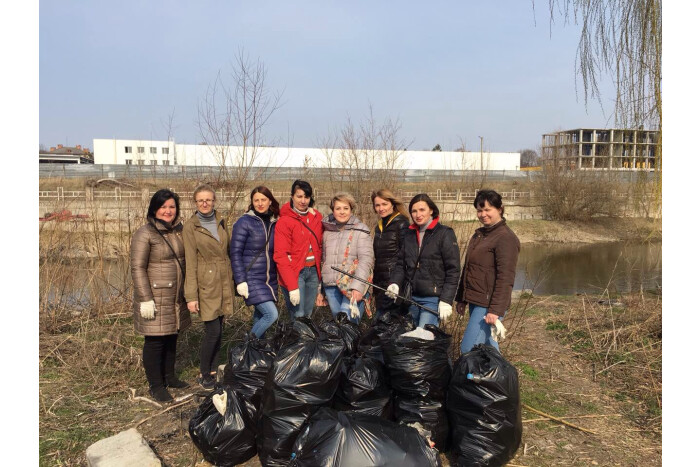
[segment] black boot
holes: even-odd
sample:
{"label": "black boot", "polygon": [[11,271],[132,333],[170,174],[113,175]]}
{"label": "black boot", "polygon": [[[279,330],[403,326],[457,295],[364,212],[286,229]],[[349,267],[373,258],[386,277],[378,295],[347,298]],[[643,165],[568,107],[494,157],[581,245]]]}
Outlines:
{"label": "black boot", "polygon": [[163,360],[163,365],[164,383],[165,387],[180,389],[188,388],[189,384],[177,378],[175,371],[176,349],[176,345],[178,334],[165,336],[165,340]]}
{"label": "black boot", "polygon": [[172,396],[164,386],[159,386],[154,388],[153,387],[149,388],[149,392],[153,398],[157,401],[162,402],[169,402],[173,400]]}
{"label": "black boot", "polygon": [[167,375],[166,373],[165,380],[165,387],[168,387],[178,389],[182,389],[190,387],[188,383],[179,379],[174,375]]}

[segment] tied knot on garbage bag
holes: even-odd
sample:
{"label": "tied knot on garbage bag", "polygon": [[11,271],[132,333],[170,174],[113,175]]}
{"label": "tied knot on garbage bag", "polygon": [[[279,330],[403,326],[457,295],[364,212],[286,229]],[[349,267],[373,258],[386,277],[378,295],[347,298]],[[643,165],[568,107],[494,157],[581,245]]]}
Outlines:
{"label": "tied knot on garbage bag", "polygon": [[189,431],[192,441],[201,452],[207,461],[218,466],[233,466],[249,460],[256,454],[256,434],[250,427],[255,425],[249,416],[242,397],[230,388],[222,388],[206,397],[191,419],[189,425]]}

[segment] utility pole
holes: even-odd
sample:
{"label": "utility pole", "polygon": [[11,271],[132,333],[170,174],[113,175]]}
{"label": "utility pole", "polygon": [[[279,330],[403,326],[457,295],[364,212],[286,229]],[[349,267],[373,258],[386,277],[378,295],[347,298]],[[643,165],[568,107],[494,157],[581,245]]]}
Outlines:
{"label": "utility pole", "polygon": [[483,165],[483,138],[482,136],[478,136],[480,139],[480,162],[481,166],[480,168],[483,173],[484,168]]}

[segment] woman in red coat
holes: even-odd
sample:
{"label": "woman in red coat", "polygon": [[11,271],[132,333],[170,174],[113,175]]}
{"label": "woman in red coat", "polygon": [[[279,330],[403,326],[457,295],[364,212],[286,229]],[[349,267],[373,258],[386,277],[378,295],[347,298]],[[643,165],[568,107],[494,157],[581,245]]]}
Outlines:
{"label": "woman in red coat", "polygon": [[274,258],[277,267],[278,277],[292,322],[297,317],[309,317],[312,313],[319,289],[321,273],[322,245],[322,214],[313,209],[314,202],[311,184],[302,180],[295,180],[292,186],[290,201],[281,207],[275,233]]}

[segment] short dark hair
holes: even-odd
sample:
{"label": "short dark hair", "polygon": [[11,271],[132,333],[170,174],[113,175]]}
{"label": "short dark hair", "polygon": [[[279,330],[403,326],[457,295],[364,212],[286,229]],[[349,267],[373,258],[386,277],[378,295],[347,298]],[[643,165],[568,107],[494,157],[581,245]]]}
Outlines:
{"label": "short dark hair", "polygon": [[422,201],[426,202],[428,206],[433,212],[432,217],[436,219],[439,215],[439,210],[437,206],[429,196],[425,193],[421,193],[414,196],[410,201],[408,210],[410,215],[412,210],[413,205],[418,202]]}
{"label": "short dark hair", "polygon": [[254,194],[258,193],[262,194],[270,200],[271,202],[269,209],[271,213],[275,216],[279,216],[279,203],[274,196],[270,190],[265,186],[256,186],[251,192],[250,195],[250,204],[248,208],[249,211],[254,209],[252,202]]}
{"label": "short dark hair", "polygon": [[311,185],[307,181],[301,180],[295,180],[292,185],[291,192],[291,196],[293,196],[295,192],[299,189],[303,191],[306,196],[310,198],[309,207],[313,207],[315,202],[313,196],[313,191]]}
{"label": "short dark hair", "polygon": [[476,195],[473,204],[476,209],[485,207],[485,202],[487,202],[492,206],[497,209],[501,210],[501,215],[503,215],[504,211],[502,200],[502,196],[494,190],[479,190]]}
{"label": "short dark hair", "polygon": [[178,219],[180,213],[179,196],[174,192],[168,189],[160,189],[154,193],[150,201],[147,213],[147,217],[150,217],[155,219],[156,213],[164,204],[164,203],[170,199],[175,200],[176,212],[175,216],[173,220]]}

